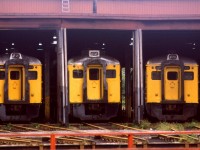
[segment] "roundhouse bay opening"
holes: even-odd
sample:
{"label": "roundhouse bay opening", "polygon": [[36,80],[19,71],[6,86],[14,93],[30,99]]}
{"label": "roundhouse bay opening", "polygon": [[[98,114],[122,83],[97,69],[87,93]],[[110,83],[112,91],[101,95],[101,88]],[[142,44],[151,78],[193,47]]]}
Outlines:
{"label": "roundhouse bay opening", "polygon": [[148,117],[156,118],[159,120],[172,120],[170,121],[187,120],[193,118],[195,118],[198,112],[198,105],[199,101],[198,98],[199,92],[198,88],[199,84],[198,82],[199,78],[198,71],[198,66],[200,62],[199,56],[200,44],[200,30],[160,30],[158,31],[143,31],[143,55],[145,75],[144,77],[146,82],[145,89],[145,101]]}
{"label": "roundhouse bay opening", "polygon": [[[67,51],[68,66],[69,64],[68,73],[68,83],[70,107],[70,119],[73,117],[79,118],[81,120],[108,120],[112,118],[117,118],[123,120],[124,117],[121,117],[126,114],[125,106],[126,96],[125,89],[132,89],[127,87],[133,86],[127,81],[130,80],[130,72],[132,65],[132,47],[131,42],[132,33],[131,31],[109,30],[97,30],[75,29],[67,30]],[[90,62],[88,54],[89,50],[100,50],[100,56],[102,59],[97,60],[93,62]],[[79,66],[77,62],[75,65],[75,58],[78,62],[78,59],[88,59],[88,61],[83,63]],[[118,75],[119,71],[120,73],[121,82],[119,82],[120,86],[120,91],[117,90],[118,84],[116,84],[118,79]],[[72,93],[72,85],[76,80],[76,94],[74,92]],[[129,75],[126,76],[126,85],[125,82],[125,69],[123,68],[128,68]],[[75,94],[78,98],[71,99],[70,93],[72,95]],[[119,102],[118,97],[121,97]],[[129,101],[132,99],[130,97]],[[94,59],[90,59],[93,61]],[[123,73],[121,72],[123,69]],[[114,99],[110,98],[113,97]],[[132,107],[131,105],[128,106]]]}
{"label": "roundhouse bay opening", "polygon": [[[4,55],[8,56],[9,63],[7,63],[8,69],[8,76],[5,72],[5,83],[8,84],[8,95],[6,107],[3,105],[5,101],[2,101],[1,106],[3,112],[1,116],[1,121],[27,121],[34,118],[34,121],[38,121],[46,119],[50,119],[50,115],[53,121],[56,121],[56,110],[52,110],[57,107],[53,107],[49,106],[51,105],[56,106],[56,80],[57,78],[55,73],[56,71],[56,53],[55,48],[57,39],[56,30],[22,29],[14,29],[10,30],[0,30],[0,53],[3,58]],[[13,65],[14,61],[19,63],[17,65]],[[1,68],[1,71],[5,69],[6,68]],[[13,57],[10,56],[13,52]],[[0,88],[5,90],[5,87]],[[0,82],[4,82],[2,79]],[[48,110],[51,108],[51,112]],[[3,75],[0,76],[3,78]],[[16,57],[19,56],[19,58]]]}

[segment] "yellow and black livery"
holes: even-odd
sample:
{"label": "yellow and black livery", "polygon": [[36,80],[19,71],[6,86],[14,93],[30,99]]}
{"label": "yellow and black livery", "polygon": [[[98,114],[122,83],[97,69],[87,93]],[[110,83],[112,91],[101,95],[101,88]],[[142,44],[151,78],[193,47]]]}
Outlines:
{"label": "yellow and black livery", "polygon": [[149,116],[157,118],[158,120],[175,121],[180,120],[184,121],[195,116],[197,114],[198,104],[199,103],[198,98],[198,64],[194,60],[186,58],[181,58],[176,54],[170,54],[165,57],[155,58],[148,61],[146,65],[146,109]]}
{"label": "yellow and black livery", "polygon": [[3,121],[28,121],[33,118],[38,117],[39,113],[39,109],[42,102],[42,67],[41,63],[37,58],[25,56],[20,53],[10,53],[12,54],[7,54],[0,56],[0,119]]}
{"label": "yellow and black livery", "polygon": [[120,65],[119,61],[113,58],[104,55],[101,51],[97,50],[89,50],[84,53],[79,57],[70,59],[68,62],[69,87],[69,100],[71,108],[71,114],[76,117],[82,120],[108,120],[113,117],[117,117],[118,110],[121,102],[120,93]]}

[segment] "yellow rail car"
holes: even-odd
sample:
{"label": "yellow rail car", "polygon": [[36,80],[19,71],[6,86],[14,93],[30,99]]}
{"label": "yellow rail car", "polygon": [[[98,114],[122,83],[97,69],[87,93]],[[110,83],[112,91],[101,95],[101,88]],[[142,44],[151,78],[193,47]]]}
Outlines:
{"label": "yellow rail car", "polygon": [[155,58],[148,61],[146,67],[146,108],[148,115],[156,118],[159,120],[186,120],[189,118],[193,117],[197,114],[198,100],[198,64],[194,60],[183,58],[179,58],[178,54],[170,54],[164,58]]}
{"label": "yellow rail car", "polygon": [[38,117],[39,113],[39,108],[42,102],[42,66],[40,61],[36,58],[25,56],[20,53],[11,53],[10,55],[6,54],[7,55],[0,56],[0,112],[1,110],[0,117],[1,121],[16,121],[14,120],[21,121],[19,120],[26,121],[30,120],[33,118]]}
{"label": "yellow rail car", "polygon": [[74,58],[69,60],[68,64],[69,82],[69,101],[71,105],[71,114],[75,117],[79,118],[82,120],[108,120],[113,117],[116,117],[118,112],[119,106],[121,102],[120,93],[120,63],[115,59],[104,55],[97,50],[90,50],[87,54],[80,57]]}

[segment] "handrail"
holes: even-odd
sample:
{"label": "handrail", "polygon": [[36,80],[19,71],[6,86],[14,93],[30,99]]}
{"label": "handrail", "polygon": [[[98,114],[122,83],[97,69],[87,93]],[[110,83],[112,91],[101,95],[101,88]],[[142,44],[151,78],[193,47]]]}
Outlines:
{"label": "handrail", "polygon": [[123,130],[101,130],[77,130],[77,133],[75,130],[74,132],[70,131],[42,131],[34,132],[36,131],[30,132],[20,132],[0,133],[0,137],[50,137],[50,146],[51,150],[55,150],[56,148],[56,137],[63,136],[93,136],[110,135],[127,135],[128,137],[128,148],[133,148],[134,142],[133,140],[135,135],[154,135],[159,134],[172,135],[179,134],[177,135],[190,134],[200,134],[200,130],[181,131],[141,131]]}

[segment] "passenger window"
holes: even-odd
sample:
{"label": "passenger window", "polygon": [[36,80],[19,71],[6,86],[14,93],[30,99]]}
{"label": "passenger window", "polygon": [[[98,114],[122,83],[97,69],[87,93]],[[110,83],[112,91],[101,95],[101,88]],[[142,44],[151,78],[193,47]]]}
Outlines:
{"label": "passenger window", "polygon": [[19,80],[20,76],[20,75],[19,71],[11,71],[10,74],[10,79],[13,80]]}
{"label": "passenger window", "polygon": [[73,78],[83,78],[83,70],[73,70]]}
{"label": "passenger window", "polygon": [[192,72],[184,72],[184,80],[194,80],[194,73]]}
{"label": "passenger window", "polygon": [[106,70],[106,78],[116,78],[116,70]]}
{"label": "passenger window", "polygon": [[89,72],[89,79],[92,80],[99,80],[99,69],[90,69]]}
{"label": "passenger window", "polygon": [[5,78],[5,71],[0,71],[0,80],[4,80]]}
{"label": "passenger window", "polygon": [[167,75],[167,79],[170,80],[177,80],[178,78],[178,73],[176,72],[168,72]]}
{"label": "passenger window", "polygon": [[161,80],[161,72],[159,71],[152,71],[152,72],[151,76],[152,80]]}
{"label": "passenger window", "polygon": [[28,79],[31,80],[37,80],[37,71],[29,71],[28,74]]}

